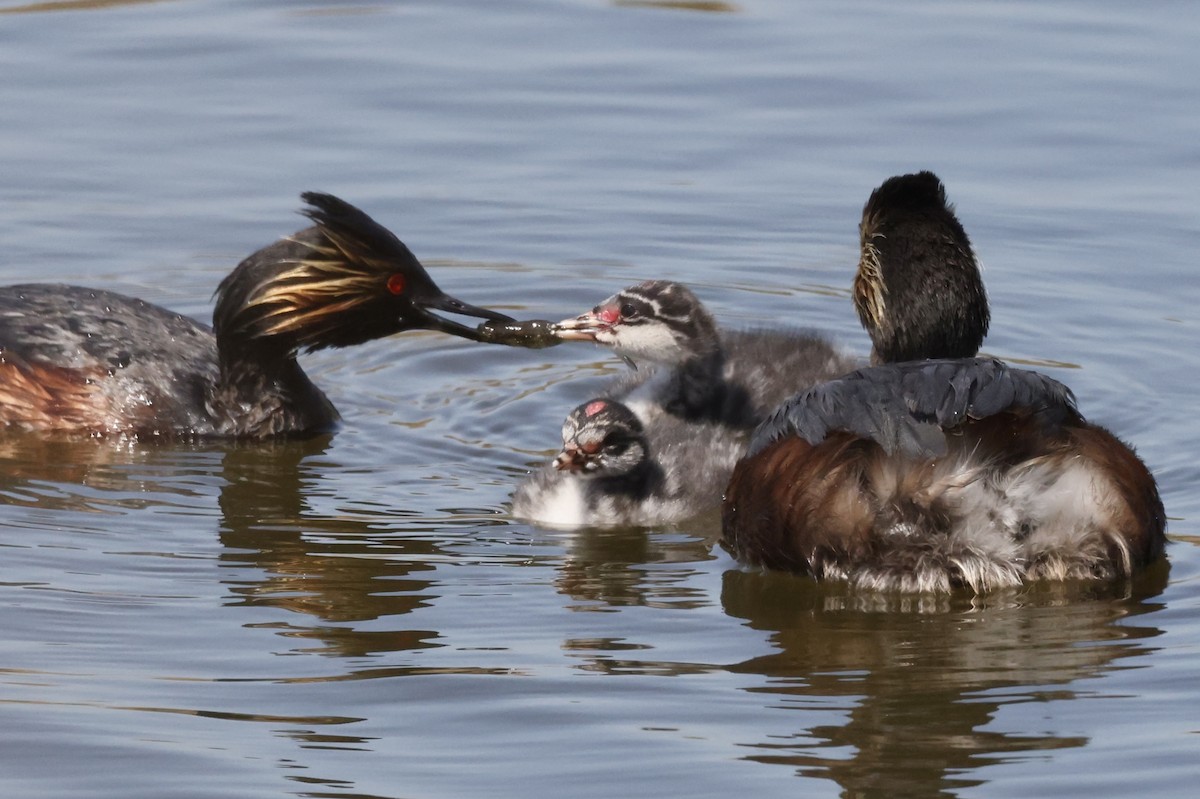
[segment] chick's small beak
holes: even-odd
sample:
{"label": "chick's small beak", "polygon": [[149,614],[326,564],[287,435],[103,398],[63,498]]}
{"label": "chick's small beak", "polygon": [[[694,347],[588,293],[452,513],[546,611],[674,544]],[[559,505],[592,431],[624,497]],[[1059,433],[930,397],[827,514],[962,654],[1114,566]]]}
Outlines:
{"label": "chick's small beak", "polygon": [[554,468],[559,471],[574,472],[582,471],[584,465],[585,459],[580,451],[574,447],[566,447],[556,456],[553,462]]}
{"label": "chick's small beak", "polygon": [[612,326],[610,322],[605,321],[600,315],[593,311],[582,314],[576,317],[563,320],[553,325],[555,335],[562,340],[571,341],[596,341],[597,334],[610,330]]}
{"label": "chick's small beak", "polygon": [[512,318],[504,314],[484,308],[468,304],[449,295],[438,292],[433,295],[414,300],[422,326],[474,341],[482,340],[480,332],[476,328],[470,327],[432,313],[433,309],[466,316],[501,322],[512,322]]}

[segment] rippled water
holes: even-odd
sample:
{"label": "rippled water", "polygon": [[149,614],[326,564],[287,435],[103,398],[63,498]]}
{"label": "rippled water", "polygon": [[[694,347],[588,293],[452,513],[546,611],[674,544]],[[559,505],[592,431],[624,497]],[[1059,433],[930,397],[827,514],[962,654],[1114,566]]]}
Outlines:
{"label": "rippled water", "polygon": [[995,316],[987,352],[1038,366],[1072,384],[1086,413],[1133,442],[1158,476],[1170,519],[1170,562],[1128,586],[1007,593],[976,601],[863,597],[784,576],[743,573],[716,546],[716,518],[670,528],[567,535],[526,526],[505,514],[511,488],[555,447],[562,416],[624,367],[587,346],[518,352],[417,333],[304,361],[346,417],[335,437],[258,446],[130,444],[5,436],[0,458],[0,794],[17,797],[856,796],[1180,796],[1192,790],[1200,728],[1200,551],[1196,403],[1199,287],[1191,262],[1199,240],[1200,11],[1187,4],[651,2],[15,2],[0,0],[0,281],[59,280],[122,290],[204,318],[216,283],[243,255],[300,226],[298,192],[328,190],[362,206],[402,236],[449,292],[523,316],[564,317],[643,277],[689,282],[727,325],[800,324],[829,331],[851,352],[868,350],[847,298],[862,201],[888,175],[930,167],[943,177],[984,263]]}

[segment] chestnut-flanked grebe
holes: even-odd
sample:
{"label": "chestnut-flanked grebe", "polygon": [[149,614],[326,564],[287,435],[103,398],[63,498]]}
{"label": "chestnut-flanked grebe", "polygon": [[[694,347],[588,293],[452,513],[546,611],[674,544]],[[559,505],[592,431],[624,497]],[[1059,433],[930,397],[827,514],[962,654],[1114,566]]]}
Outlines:
{"label": "chestnut-flanked grebe", "polygon": [[517,517],[559,528],[639,526],[669,523],[717,509],[728,475],[744,448],[744,438],[725,427],[703,422],[686,422],[674,417],[659,417],[649,429],[624,403],[597,397],[572,410],[562,429],[563,448],[553,462],[534,474],[514,492],[512,514]]}
{"label": "chestnut-flanked grebe", "polygon": [[561,339],[594,341],[608,347],[631,362],[652,365],[617,382],[610,391],[646,419],[657,410],[688,420],[716,422],[749,430],[782,401],[808,386],[844,373],[858,365],[852,359],[838,352],[826,338],[809,332],[789,330],[720,331],[710,313],[696,295],[684,285],[659,279],[632,285],[582,315],[556,323],[555,332]]}
{"label": "chestnut-flanked grebe", "polygon": [[[785,404],[756,432],[748,455],[735,468],[723,505],[723,543],[741,562],[848,582],[867,589],[930,592],[964,586],[976,592],[1038,580],[1101,579],[1129,575],[1160,556],[1165,546],[1165,516],[1153,477],[1134,453],[1107,430],[1083,420],[1068,389],[1050,378],[987,359],[955,358],[874,366],[815,387]],[[927,172],[890,179],[873,193],[863,212],[861,259],[854,296],[878,360],[974,355],[987,328],[987,301],[970,248],[935,175]]]}
{"label": "chestnut-flanked grebe", "polygon": [[353,345],[411,329],[432,329],[479,341],[478,331],[432,313],[437,310],[492,320],[508,320],[505,315],[467,304],[442,293],[406,245],[360,210],[329,194],[304,193],[305,213],[316,225],[267,246],[242,261],[217,289],[213,328],[144,301],[101,290],[50,284],[27,284],[0,288],[0,429],[76,431],[96,435],[260,437],[329,431],[338,419],[337,411],[297,364],[297,352]]}

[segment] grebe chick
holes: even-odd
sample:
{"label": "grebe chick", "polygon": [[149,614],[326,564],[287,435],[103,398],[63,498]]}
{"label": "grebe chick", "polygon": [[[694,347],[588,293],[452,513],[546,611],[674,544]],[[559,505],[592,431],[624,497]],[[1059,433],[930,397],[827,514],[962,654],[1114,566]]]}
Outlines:
{"label": "grebe chick", "polygon": [[247,256],[217,287],[213,327],[137,299],[105,291],[63,285],[29,284],[0,288],[0,428],[109,434],[260,438],[280,434],[316,433],[334,428],[338,412],[297,364],[297,352],[352,345],[411,329],[432,329],[478,341],[477,331],[432,312],[438,310],[486,319],[507,320],[505,315],[469,305],[443,293],[405,245],[362,211],[331,195],[308,192],[301,197],[310,206],[301,212],[316,224]]}
{"label": "grebe chick", "polygon": [[[1039,580],[1102,579],[1128,576],[1163,554],[1166,518],[1154,479],[1132,450],[1103,428],[1083,420],[1067,387],[1045,376],[986,359],[958,358],[879,365],[818,386],[785,403],[755,434],[747,456],[736,465],[723,504],[723,545],[746,564],[850,582],[870,590],[945,592],[961,586],[977,592]],[[864,255],[856,283],[856,297],[879,298],[862,317],[879,355],[935,353],[981,339],[987,323],[986,296],[976,270],[961,270],[964,236],[949,228],[940,239],[932,229],[946,198],[931,172],[889,179],[868,201],[863,224]],[[914,295],[899,303],[892,283],[911,284],[901,253],[920,252],[918,272],[935,285],[939,267],[958,274],[944,284],[952,287],[945,296]],[[935,318],[971,320],[939,334]],[[886,229],[888,246],[867,233]],[[912,232],[925,249],[906,239]]]}
{"label": "grebe chick", "polygon": [[744,441],[724,427],[705,423],[688,423],[672,417],[661,417],[649,431],[638,417],[623,403],[600,397],[581,404],[568,415],[562,430],[563,447],[554,460],[517,488],[513,498],[512,515],[558,528],[640,526],[668,523],[716,509],[733,466],[744,447]]}
{"label": "grebe chick", "polygon": [[652,366],[615,383],[609,394],[622,399],[644,417],[656,409],[689,420],[710,421],[750,429],[780,402],[812,384],[847,372],[858,364],[837,351],[828,340],[814,333],[788,330],[720,331],[709,311],[691,290],[675,281],[653,280],[630,286],[581,315],[557,323],[556,332],[561,339],[593,341],[610,348],[628,361]]}

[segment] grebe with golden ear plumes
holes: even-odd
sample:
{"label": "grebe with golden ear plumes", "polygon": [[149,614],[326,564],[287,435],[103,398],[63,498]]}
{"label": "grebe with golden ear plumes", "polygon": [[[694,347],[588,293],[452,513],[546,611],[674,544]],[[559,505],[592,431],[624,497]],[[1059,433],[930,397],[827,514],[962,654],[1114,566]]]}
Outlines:
{"label": "grebe with golden ear plumes", "polygon": [[433,313],[437,310],[492,320],[508,320],[505,315],[469,305],[443,293],[403,242],[360,210],[329,194],[306,193],[304,212],[315,225],[274,243],[245,258],[217,289],[213,327],[137,299],[101,290],[50,284],[26,284],[0,288],[0,428],[143,436],[230,437],[256,438],[327,431],[337,423],[337,411],[297,364],[297,354],[328,347],[345,347],[411,329],[432,329],[479,341],[478,331]]}

